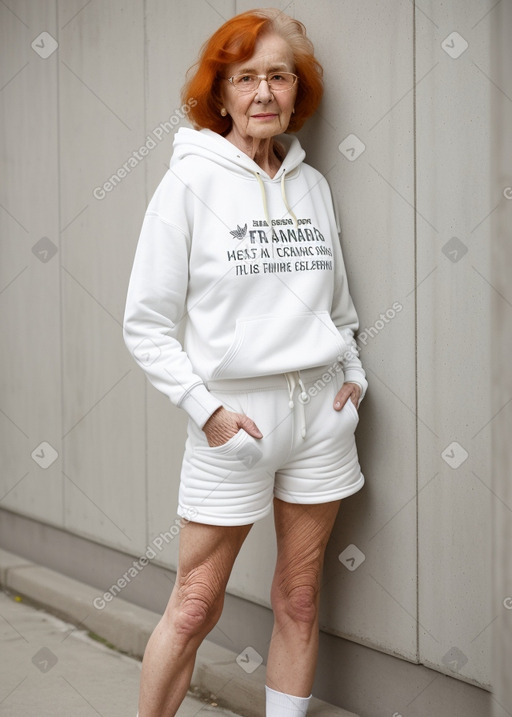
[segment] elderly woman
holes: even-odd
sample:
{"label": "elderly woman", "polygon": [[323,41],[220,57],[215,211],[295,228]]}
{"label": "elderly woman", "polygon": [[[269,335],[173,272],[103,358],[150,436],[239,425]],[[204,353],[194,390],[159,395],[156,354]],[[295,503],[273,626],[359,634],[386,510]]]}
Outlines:
{"label": "elderly woman", "polygon": [[196,129],[181,128],[175,137],[171,164],[147,208],[130,279],[124,326],[126,344],[153,384],[188,414],[188,433],[180,480],[178,514],[188,519],[181,533],[177,580],[165,612],[150,639],[143,660],[139,708],[139,717],[169,717],[175,714],[189,687],[197,649],[221,616],[225,590],[234,561],[253,523],[274,512],[278,556],[271,591],[274,625],[267,661],[267,717],[306,715],[317,661],[319,589],[325,548],[342,499],[360,490],[364,483],[354,438],[359,404],[368,386],[353,337],[359,323],[349,292],[330,189],[322,174],[303,162],[305,154],[297,138],[292,136],[316,110],[322,95],[322,71],[301,23],[276,10],[258,10],[232,17],[207,41],[183,95]]}

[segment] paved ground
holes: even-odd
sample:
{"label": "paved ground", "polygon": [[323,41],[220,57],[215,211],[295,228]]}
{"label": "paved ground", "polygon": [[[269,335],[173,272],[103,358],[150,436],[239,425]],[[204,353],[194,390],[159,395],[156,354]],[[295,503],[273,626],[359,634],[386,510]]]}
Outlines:
{"label": "paved ground", "polygon": [[[0,717],[99,717],[135,717],[137,710],[137,699],[140,670],[140,662],[119,653],[90,638],[85,632],[41,610],[36,609],[20,598],[0,592]],[[191,695],[187,697],[178,713],[179,717],[237,717],[231,712],[221,710]]]}

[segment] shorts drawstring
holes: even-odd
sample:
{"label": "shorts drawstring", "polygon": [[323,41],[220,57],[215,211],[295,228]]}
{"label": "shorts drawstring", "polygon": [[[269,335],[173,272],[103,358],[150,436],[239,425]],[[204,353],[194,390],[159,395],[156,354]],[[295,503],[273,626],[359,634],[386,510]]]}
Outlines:
{"label": "shorts drawstring", "polygon": [[[274,243],[272,237],[273,230],[272,227],[272,223],[269,215],[268,206],[264,183],[259,172],[255,171],[254,173],[259,184],[262,200],[264,215],[268,226],[268,230],[271,234],[270,238],[272,243],[272,256],[274,256]],[[292,218],[295,228],[298,229],[298,221],[296,216],[290,206],[286,195],[285,182],[286,171],[284,169],[281,180],[281,193],[283,201],[287,211]]]}
{"label": "shorts drawstring", "polygon": [[296,386],[300,386],[301,392],[299,398],[299,410],[301,425],[301,435],[304,440],[306,436],[306,427],[305,410],[304,405],[308,398],[303,382],[300,375],[300,371],[293,371],[295,372],[284,373],[288,385],[289,393],[289,406],[292,410],[295,406],[293,398]]}

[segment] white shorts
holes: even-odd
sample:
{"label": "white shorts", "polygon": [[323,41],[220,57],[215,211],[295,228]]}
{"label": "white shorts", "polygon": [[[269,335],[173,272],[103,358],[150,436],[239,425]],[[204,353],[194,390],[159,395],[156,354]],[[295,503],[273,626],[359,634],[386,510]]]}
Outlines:
{"label": "white shorts", "polygon": [[178,514],[195,522],[226,526],[251,524],[265,517],[271,510],[274,496],[286,502],[301,504],[319,504],[344,498],[360,490],[365,482],[359,463],[354,434],[359,418],[357,410],[350,398],[339,412],[333,408],[334,398],[345,379],[340,365],[269,376],[208,382],[207,387],[229,410],[244,414],[253,419],[264,436],[260,439],[253,438],[242,428],[222,446],[209,447],[204,431],[190,418],[181,474]]}

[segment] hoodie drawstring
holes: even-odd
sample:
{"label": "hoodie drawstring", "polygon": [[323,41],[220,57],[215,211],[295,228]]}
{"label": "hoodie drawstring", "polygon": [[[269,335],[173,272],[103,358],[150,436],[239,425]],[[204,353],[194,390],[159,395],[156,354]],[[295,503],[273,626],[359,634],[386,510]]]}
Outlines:
{"label": "hoodie drawstring", "polygon": [[[272,226],[268,210],[268,206],[264,184],[259,172],[254,172],[255,175],[258,181],[262,197],[262,199],[264,214],[266,220],[269,228],[272,232]],[[281,194],[287,211],[293,220],[296,229],[298,226],[298,221],[296,216],[289,205],[286,195],[285,186],[285,179],[286,171],[284,169],[281,180]]]}
{"label": "hoodie drawstring", "polygon": [[284,204],[289,214],[292,218],[294,222],[296,230],[298,227],[298,222],[296,216],[290,207],[286,196],[285,187],[285,178],[286,170],[284,170],[281,181],[281,192]]}
{"label": "hoodie drawstring", "polygon": [[264,184],[260,176],[259,172],[255,172],[255,175],[258,181],[262,197],[262,199],[264,214],[266,220],[269,228],[271,229],[271,224],[268,211],[268,207],[265,189]]}
{"label": "hoodie drawstring", "polygon": [[306,428],[305,411],[304,406],[308,399],[308,394],[307,394],[299,371],[285,373],[286,380],[288,385],[289,393],[289,407],[294,410],[295,404],[293,398],[296,387],[299,386],[301,390],[298,403],[301,425],[301,435],[304,440],[306,436]]}

